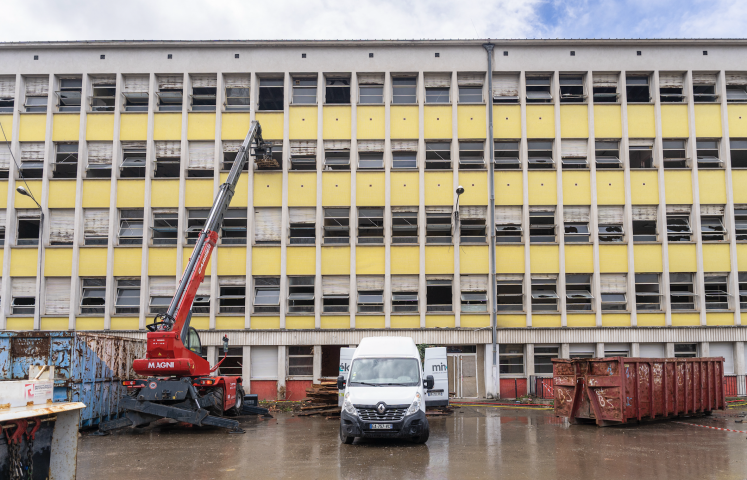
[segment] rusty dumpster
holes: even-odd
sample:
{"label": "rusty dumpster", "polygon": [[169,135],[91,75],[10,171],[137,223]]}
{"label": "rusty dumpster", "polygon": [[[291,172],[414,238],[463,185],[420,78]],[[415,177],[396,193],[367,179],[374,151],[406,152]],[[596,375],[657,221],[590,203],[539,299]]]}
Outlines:
{"label": "rusty dumpster", "polygon": [[723,371],[724,358],[639,358],[612,357],[602,358],[565,360],[553,358],[553,382],[555,415],[569,418],[570,423],[596,422],[600,427],[644,420],[660,419],[692,414],[708,414],[714,410],[725,409],[725,381]]}

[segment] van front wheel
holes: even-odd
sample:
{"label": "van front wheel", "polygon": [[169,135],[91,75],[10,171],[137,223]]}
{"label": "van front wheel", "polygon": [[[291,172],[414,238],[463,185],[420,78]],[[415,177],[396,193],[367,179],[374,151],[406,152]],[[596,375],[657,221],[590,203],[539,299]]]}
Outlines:
{"label": "van front wheel", "polygon": [[340,428],[339,434],[341,442],[348,445],[353,443],[354,439],[354,437],[352,436],[348,436],[344,435],[343,430],[341,425]]}
{"label": "van front wheel", "polygon": [[425,444],[429,438],[429,428],[427,428],[422,434],[416,437],[413,437],[412,441],[417,444]]}

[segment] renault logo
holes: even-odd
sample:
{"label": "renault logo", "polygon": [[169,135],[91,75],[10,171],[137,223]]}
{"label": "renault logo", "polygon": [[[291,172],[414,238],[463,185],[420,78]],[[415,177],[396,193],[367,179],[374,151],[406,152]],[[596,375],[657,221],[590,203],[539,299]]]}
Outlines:
{"label": "renault logo", "polygon": [[382,403],[380,403],[376,408],[379,414],[384,414],[384,413],[386,410],[386,406]]}

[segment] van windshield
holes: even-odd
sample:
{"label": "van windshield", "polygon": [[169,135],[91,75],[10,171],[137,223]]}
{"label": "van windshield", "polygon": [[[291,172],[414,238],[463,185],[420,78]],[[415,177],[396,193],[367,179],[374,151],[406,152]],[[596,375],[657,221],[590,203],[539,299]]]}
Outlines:
{"label": "van windshield", "polygon": [[378,386],[415,386],[419,384],[420,378],[418,364],[417,360],[412,358],[382,358],[374,359],[360,358],[353,361],[350,372],[349,379],[349,384],[373,385]]}

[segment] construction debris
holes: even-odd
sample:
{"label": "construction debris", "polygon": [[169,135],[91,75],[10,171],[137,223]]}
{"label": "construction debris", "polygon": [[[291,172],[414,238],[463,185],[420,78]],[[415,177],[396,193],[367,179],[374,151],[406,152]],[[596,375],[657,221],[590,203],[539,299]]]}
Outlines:
{"label": "construction debris", "polygon": [[338,391],[336,381],[324,381],[319,384],[314,384],[309,388],[306,389],[307,397],[303,399],[304,404],[301,408],[302,413],[297,416],[303,416],[324,415],[328,417],[339,417],[341,409],[338,405]]}

